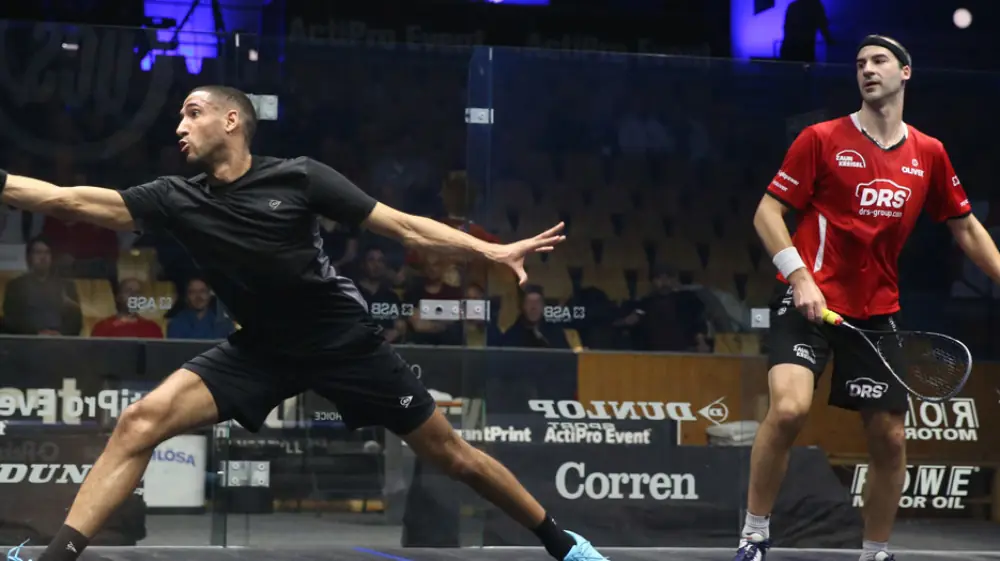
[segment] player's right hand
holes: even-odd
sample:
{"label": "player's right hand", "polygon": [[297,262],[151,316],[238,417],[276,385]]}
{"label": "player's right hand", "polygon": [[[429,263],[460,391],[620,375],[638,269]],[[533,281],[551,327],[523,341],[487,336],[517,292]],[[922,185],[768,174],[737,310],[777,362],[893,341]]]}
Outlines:
{"label": "player's right hand", "polygon": [[793,301],[796,308],[810,321],[818,323],[823,323],[822,313],[826,306],[825,298],[810,274],[803,268],[791,274],[789,280],[793,288]]}

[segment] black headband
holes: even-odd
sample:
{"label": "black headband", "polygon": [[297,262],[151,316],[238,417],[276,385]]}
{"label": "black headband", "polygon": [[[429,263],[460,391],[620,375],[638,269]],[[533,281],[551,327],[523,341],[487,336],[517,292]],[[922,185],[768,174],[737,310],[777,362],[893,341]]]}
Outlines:
{"label": "black headband", "polygon": [[880,35],[868,35],[858,47],[858,51],[867,46],[880,46],[885,48],[894,54],[903,66],[912,66],[912,61],[909,55],[903,47],[897,42]]}

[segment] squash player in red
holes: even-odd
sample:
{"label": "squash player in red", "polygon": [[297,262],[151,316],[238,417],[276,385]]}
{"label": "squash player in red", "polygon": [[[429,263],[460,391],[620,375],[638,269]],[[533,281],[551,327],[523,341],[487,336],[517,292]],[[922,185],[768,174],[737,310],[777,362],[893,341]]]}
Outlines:
{"label": "squash player in red", "polygon": [[[872,34],[861,43],[856,58],[856,75],[863,103],[860,110],[848,116],[809,126],[793,142],[756,212],[753,224],[780,274],[770,313],[771,348],[769,359],[770,409],[758,432],[752,452],[748,507],[736,561],[762,561],[770,545],[769,517],[787,467],[791,447],[807,416],[816,383],[832,353],[835,357],[829,405],[859,412],[866,432],[871,457],[865,501],[862,561],[890,561],[888,543],[905,479],[906,462],[904,428],[907,394],[883,367],[878,357],[851,333],[822,323],[823,308],[834,310],[859,327],[880,330],[897,330],[898,295],[898,256],[922,210],[938,222],[946,222],[964,253],[996,282],[1000,282],[1000,255],[992,238],[973,215],[964,190],[940,141],[902,122],[904,91],[912,73],[910,53],[896,40]],[[794,238],[790,236],[783,217],[792,208],[799,216]]]}

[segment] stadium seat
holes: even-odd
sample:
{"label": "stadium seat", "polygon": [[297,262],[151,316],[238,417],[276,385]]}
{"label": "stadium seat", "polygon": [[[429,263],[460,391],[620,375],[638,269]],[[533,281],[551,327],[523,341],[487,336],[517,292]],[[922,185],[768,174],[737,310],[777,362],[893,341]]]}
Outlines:
{"label": "stadium seat", "polygon": [[526,237],[536,235],[555,225],[560,221],[558,212],[554,209],[546,205],[533,205],[519,209],[519,220],[516,229],[516,235],[520,237]]}
{"label": "stadium seat", "polygon": [[665,237],[667,233],[665,226],[663,214],[657,208],[649,207],[644,207],[625,215],[624,227],[621,237],[631,242],[641,242],[647,240],[657,240]]}
{"label": "stadium seat", "polygon": [[578,331],[574,329],[568,328],[563,330],[570,347],[573,351],[578,352],[584,350],[584,348]]}
{"label": "stadium seat", "polygon": [[15,278],[15,275],[5,273],[5,274],[0,275],[0,317],[2,317],[3,313],[2,307],[5,296],[6,286],[9,281],[13,278]]}
{"label": "stadium seat", "polygon": [[645,204],[645,208],[654,210],[660,214],[673,216],[679,214],[680,210],[679,192],[675,189],[660,187],[655,189],[644,192],[647,200]]}
{"label": "stadium seat", "polygon": [[82,327],[80,335],[83,337],[91,337],[94,326],[104,318],[90,317],[84,317],[83,320]]}
{"label": "stadium seat", "polygon": [[747,283],[745,303],[751,307],[767,307],[770,300],[774,292],[777,282],[774,276],[766,274],[759,273],[749,276]]}
{"label": "stadium seat", "polygon": [[679,270],[688,271],[698,271],[702,269],[701,262],[694,244],[689,241],[685,236],[681,238],[669,238],[662,240],[657,244],[655,262],[657,264],[669,265]]}
{"label": "stadium seat", "polygon": [[630,299],[624,271],[620,268],[593,265],[595,266],[583,267],[582,286],[586,287],[590,286],[598,288],[605,292],[609,299],[619,302]]}
{"label": "stadium seat", "polygon": [[134,278],[142,282],[147,282],[156,278],[156,267],[158,266],[157,255],[155,249],[149,248],[134,248],[120,253],[117,265],[118,279]]}
{"label": "stadium seat", "polygon": [[731,293],[736,294],[735,276],[733,272],[725,269],[707,269],[707,270],[696,272],[694,276],[694,281],[706,286]]}
{"label": "stadium seat", "polygon": [[614,162],[612,177],[612,183],[619,185],[624,185],[630,187],[647,187],[652,184],[652,179],[648,161],[644,155],[623,155]]}
{"label": "stadium seat", "polygon": [[518,157],[515,162],[516,170],[516,177],[522,178],[532,183],[542,185],[551,183],[555,181],[555,176],[550,156],[548,154],[539,152],[526,152]]}
{"label": "stadium seat", "polygon": [[496,234],[502,239],[508,239],[512,238],[513,230],[506,205],[500,204],[490,204],[477,218],[479,223],[490,232]]}
{"label": "stadium seat", "polygon": [[535,201],[530,186],[523,182],[511,180],[498,181],[493,191],[509,205],[521,209],[527,208],[533,205]]}
{"label": "stadium seat", "polygon": [[630,213],[634,211],[631,200],[631,192],[624,186],[619,186],[615,185],[608,189],[595,191],[592,206],[598,208],[603,209],[607,214],[616,213]]}
{"label": "stadium seat", "polygon": [[101,319],[115,314],[117,310],[113,291],[110,281],[103,279],[78,279],[74,281],[80,301],[80,306],[83,317]]}
{"label": "stadium seat", "polygon": [[718,354],[726,354],[746,356],[756,356],[761,354],[761,347],[759,335],[755,333],[716,333],[714,340],[714,352]]}
{"label": "stadium seat", "polygon": [[695,213],[695,209],[691,209],[691,214],[681,214],[675,217],[675,226],[673,235],[677,236],[681,236],[690,241],[695,242],[711,242],[717,240],[717,236],[713,226],[712,217],[707,214]]}
{"label": "stadium seat", "polygon": [[741,240],[733,240],[724,242],[714,242],[709,245],[707,269],[723,271],[734,273],[750,273],[754,269],[749,256],[749,251],[745,243]]}
{"label": "stadium seat", "polygon": [[574,225],[570,234],[578,236],[585,235],[589,238],[607,238],[615,235],[610,213],[606,210],[598,206],[591,206],[585,213],[573,216]]}
{"label": "stadium seat", "polygon": [[652,284],[647,275],[645,276],[638,276],[637,279],[636,290],[634,295],[634,299],[638,300],[648,295],[652,292]]}
{"label": "stadium seat", "polygon": [[602,240],[603,247],[601,263],[602,265],[619,267],[623,269],[644,270],[648,270],[648,262],[642,242],[637,240],[623,240],[616,238]]}
{"label": "stadium seat", "polygon": [[554,251],[549,254],[548,258],[548,262],[553,265],[559,265],[573,267],[579,267],[595,264],[591,239],[587,238],[579,238],[570,236]]}
{"label": "stadium seat", "polygon": [[565,181],[566,185],[572,185],[578,188],[600,190],[604,188],[605,182],[603,166],[599,155],[588,153],[574,153],[566,156],[565,166],[566,172]]}
{"label": "stadium seat", "polygon": [[551,265],[547,263],[528,270],[529,278],[530,283],[542,286],[546,297],[556,299],[562,302],[569,298],[573,292],[572,282],[566,267],[561,265]]}

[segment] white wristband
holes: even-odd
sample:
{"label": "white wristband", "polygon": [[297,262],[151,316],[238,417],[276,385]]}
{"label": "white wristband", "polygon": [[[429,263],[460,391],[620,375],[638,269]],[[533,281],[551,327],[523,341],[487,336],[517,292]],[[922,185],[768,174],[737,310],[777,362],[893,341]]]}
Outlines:
{"label": "white wristband", "polygon": [[806,266],[795,247],[791,246],[780,251],[775,254],[772,260],[773,263],[786,280],[795,271]]}

